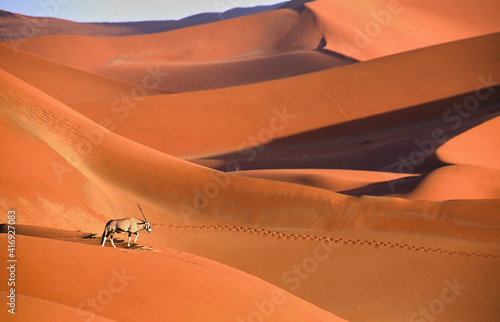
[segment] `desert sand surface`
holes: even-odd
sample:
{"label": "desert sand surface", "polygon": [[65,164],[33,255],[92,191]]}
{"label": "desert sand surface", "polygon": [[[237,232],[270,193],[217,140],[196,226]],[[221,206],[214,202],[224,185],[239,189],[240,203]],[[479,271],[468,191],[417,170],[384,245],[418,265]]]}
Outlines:
{"label": "desert sand surface", "polygon": [[[499,8],[494,0],[471,4],[442,1],[362,2],[316,0],[298,1],[215,22],[203,15],[191,26],[179,21],[174,30],[156,29],[170,24],[146,22],[120,26],[105,23],[96,25],[50,19],[34,34],[0,43],[0,212],[0,253],[6,267],[0,271],[0,292],[7,303],[15,293],[15,316],[4,303],[0,318],[9,321],[130,321],[142,318],[153,321],[493,321],[500,319],[500,152],[500,26],[494,14]],[[137,243],[127,247],[127,233],[114,235],[115,249],[108,240],[101,248],[102,234],[108,220],[129,217],[148,220],[153,232],[140,231]],[[346,47],[359,26],[373,26],[376,21],[380,31],[362,48]],[[0,31],[15,30],[20,22],[38,18],[2,13],[6,25]]]}
{"label": "desert sand surface", "polygon": [[354,3],[346,0],[337,1],[323,0],[317,0],[304,4],[307,8],[314,12],[324,31],[326,42],[326,48],[352,58],[363,61],[406,51],[461,39],[469,38],[500,31],[500,27],[495,14],[500,8],[500,4],[494,0],[483,0],[478,3],[457,3],[451,0],[440,1],[420,0],[382,1],[384,0],[362,1]]}
{"label": "desert sand surface", "polygon": [[132,35],[156,33],[199,25],[202,24],[264,12],[281,7],[286,6],[281,3],[273,5],[237,8],[235,8],[224,11],[223,10],[229,8],[228,3],[213,2],[215,12],[203,13],[190,16],[177,20],[151,20],[141,21],[136,19],[131,22],[118,22],[108,23],[104,22],[84,23],[79,23],[69,20],[53,18],[60,12],[61,6],[67,4],[61,1],[56,3],[49,2],[40,4],[33,16],[29,16],[2,10],[0,10],[0,39],[3,41],[17,41],[20,43],[26,43],[25,39],[35,37],[41,35],[56,35],[60,34],[81,35],[100,37],[112,37]]}

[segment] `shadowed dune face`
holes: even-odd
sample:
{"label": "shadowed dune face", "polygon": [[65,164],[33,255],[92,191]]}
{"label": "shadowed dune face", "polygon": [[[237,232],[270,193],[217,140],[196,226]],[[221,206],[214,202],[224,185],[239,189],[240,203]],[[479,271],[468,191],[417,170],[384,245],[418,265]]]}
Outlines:
{"label": "shadowed dune face", "polygon": [[[298,1],[277,10],[165,32],[144,34],[162,24],[119,26],[75,24],[74,30],[55,30],[67,22],[48,20],[47,29],[64,35],[45,35],[0,44],[0,210],[0,245],[7,245],[9,230],[16,229],[16,283],[17,313],[21,319],[112,320],[129,321],[139,316],[152,320],[215,321],[457,321],[493,321],[499,316],[500,258],[500,174],[498,169],[500,92],[500,35],[495,17],[496,2],[486,0],[482,5],[421,0],[393,2]],[[117,235],[117,248],[99,246],[106,221],[126,217],[142,218],[136,204],[140,204],[154,231],[141,235],[138,245],[127,247],[127,234]],[[131,34],[123,37],[88,37],[102,31],[105,35]],[[12,292],[1,282],[0,293],[7,297]],[[376,32],[367,40],[357,33],[358,26],[363,33]],[[0,279],[5,282],[10,272],[2,269]],[[2,13],[0,20],[22,18]]]}

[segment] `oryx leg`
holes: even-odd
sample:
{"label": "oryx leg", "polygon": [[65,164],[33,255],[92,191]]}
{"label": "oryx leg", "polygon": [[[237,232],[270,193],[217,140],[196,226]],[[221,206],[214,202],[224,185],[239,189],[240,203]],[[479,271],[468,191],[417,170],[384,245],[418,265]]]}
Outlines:
{"label": "oryx leg", "polygon": [[130,247],[131,236],[132,234],[129,230],[128,235],[128,247]]}
{"label": "oryx leg", "polygon": [[110,236],[110,240],[113,247],[116,248],[116,247],[113,240],[114,232],[112,232]]}
{"label": "oryx leg", "polygon": [[134,244],[138,243],[137,242],[138,236],[139,238],[139,233],[136,232],[136,234],[135,232],[136,236],[134,240]]}
{"label": "oryx leg", "polygon": [[105,245],[105,243],[108,238],[110,238],[112,244],[114,245],[112,239],[111,240],[110,235],[114,232],[112,231],[108,231],[106,235],[104,236],[102,244],[103,248]]}

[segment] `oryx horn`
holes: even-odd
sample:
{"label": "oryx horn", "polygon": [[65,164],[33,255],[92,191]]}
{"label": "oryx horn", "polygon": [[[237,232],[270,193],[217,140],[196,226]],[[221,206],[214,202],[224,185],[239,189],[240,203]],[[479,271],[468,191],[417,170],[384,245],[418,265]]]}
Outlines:
{"label": "oryx horn", "polygon": [[148,222],[148,221],[145,216],[139,204],[137,204],[146,222]]}

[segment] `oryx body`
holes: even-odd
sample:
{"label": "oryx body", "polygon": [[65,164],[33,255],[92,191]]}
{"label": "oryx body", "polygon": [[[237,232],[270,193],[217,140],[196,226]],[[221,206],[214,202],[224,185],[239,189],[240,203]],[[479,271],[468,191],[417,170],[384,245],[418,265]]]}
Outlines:
{"label": "oryx body", "polygon": [[101,245],[104,246],[107,238],[109,237],[113,247],[116,247],[113,241],[113,237],[115,233],[128,233],[128,245],[130,248],[131,235],[135,234],[136,236],[133,243],[136,243],[139,235],[138,231],[145,230],[150,233],[152,230],[149,223],[146,219],[142,210],[138,204],[140,210],[143,215],[145,220],[142,220],[130,217],[125,218],[117,220],[112,220],[108,221],[105,227],[104,231],[102,235],[102,241]]}

